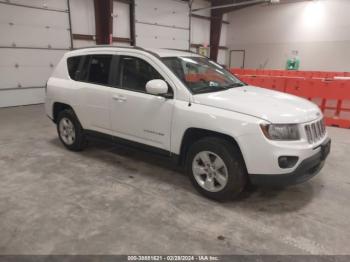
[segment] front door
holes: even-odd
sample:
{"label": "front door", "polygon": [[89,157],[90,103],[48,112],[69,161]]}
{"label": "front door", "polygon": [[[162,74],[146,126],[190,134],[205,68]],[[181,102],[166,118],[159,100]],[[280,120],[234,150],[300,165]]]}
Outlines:
{"label": "front door", "polygon": [[[112,91],[111,98],[111,115],[112,129],[116,136],[148,145],[169,151],[170,147],[171,125],[174,100],[152,95],[147,93],[145,87],[147,82],[154,79],[164,79],[162,75],[151,65],[152,61],[138,57],[130,56],[119,56],[118,69],[118,78]],[[169,85],[169,92],[173,92],[172,88]]]}

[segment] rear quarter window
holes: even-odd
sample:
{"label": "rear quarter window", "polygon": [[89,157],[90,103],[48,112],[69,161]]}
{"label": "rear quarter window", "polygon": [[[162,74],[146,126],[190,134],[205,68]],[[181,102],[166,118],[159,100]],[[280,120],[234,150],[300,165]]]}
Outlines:
{"label": "rear quarter window", "polygon": [[78,79],[79,75],[79,67],[82,57],[83,56],[77,56],[75,57],[70,57],[67,59],[67,63],[68,71],[70,78],[74,80],[80,80]]}

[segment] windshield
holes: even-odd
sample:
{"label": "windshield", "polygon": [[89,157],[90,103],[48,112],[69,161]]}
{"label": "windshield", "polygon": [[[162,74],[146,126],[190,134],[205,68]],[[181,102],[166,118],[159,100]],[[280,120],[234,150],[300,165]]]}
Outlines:
{"label": "windshield", "polygon": [[208,59],[204,57],[166,57],[161,59],[176,75],[194,94],[213,92],[225,90],[236,87],[244,86],[245,84],[238,79],[219,65]]}

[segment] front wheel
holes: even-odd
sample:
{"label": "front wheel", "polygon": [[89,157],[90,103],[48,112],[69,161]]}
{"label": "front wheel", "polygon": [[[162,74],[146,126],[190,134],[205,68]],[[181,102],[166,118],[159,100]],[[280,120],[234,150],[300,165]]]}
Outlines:
{"label": "front wheel", "polygon": [[199,140],[191,146],[187,155],[186,167],[188,173],[195,188],[202,194],[209,198],[222,201],[235,198],[242,192],[246,184],[247,177],[243,160],[237,147],[233,144],[221,138],[210,137]]}
{"label": "front wheel", "polygon": [[60,140],[67,149],[74,151],[81,151],[85,147],[86,143],[86,139],[81,126],[77,118],[72,110],[65,110],[58,114],[57,125],[57,130]]}

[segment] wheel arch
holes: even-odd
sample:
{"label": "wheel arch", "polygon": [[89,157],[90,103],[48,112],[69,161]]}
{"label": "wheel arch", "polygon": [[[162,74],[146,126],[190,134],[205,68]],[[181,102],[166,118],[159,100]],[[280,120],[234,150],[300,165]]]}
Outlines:
{"label": "wheel arch", "polygon": [[229,142],[238,149],[244,163],[245,165],[245,163],[242,151],[238,143],[235,138],[229,135],[222,133],[210,130],[199,128],[188,128],[185,132],[182,138],[180,150],[179,163],[180,165],[184,165],[186,159],[187,153],[191,145],[195,142],[205,137],[216,137],[221,138]]}
{"label": "wheel arch", "polygon": [[71,110],[74,112],[73,108],[69,105],[65,103],[58,102],[54,102],[53,105],[53,109],[52,107],[53,113],[53,122],[56,123],[57,123],[57,120],[59,113],[63,111],[64,110],[70,109]]}

